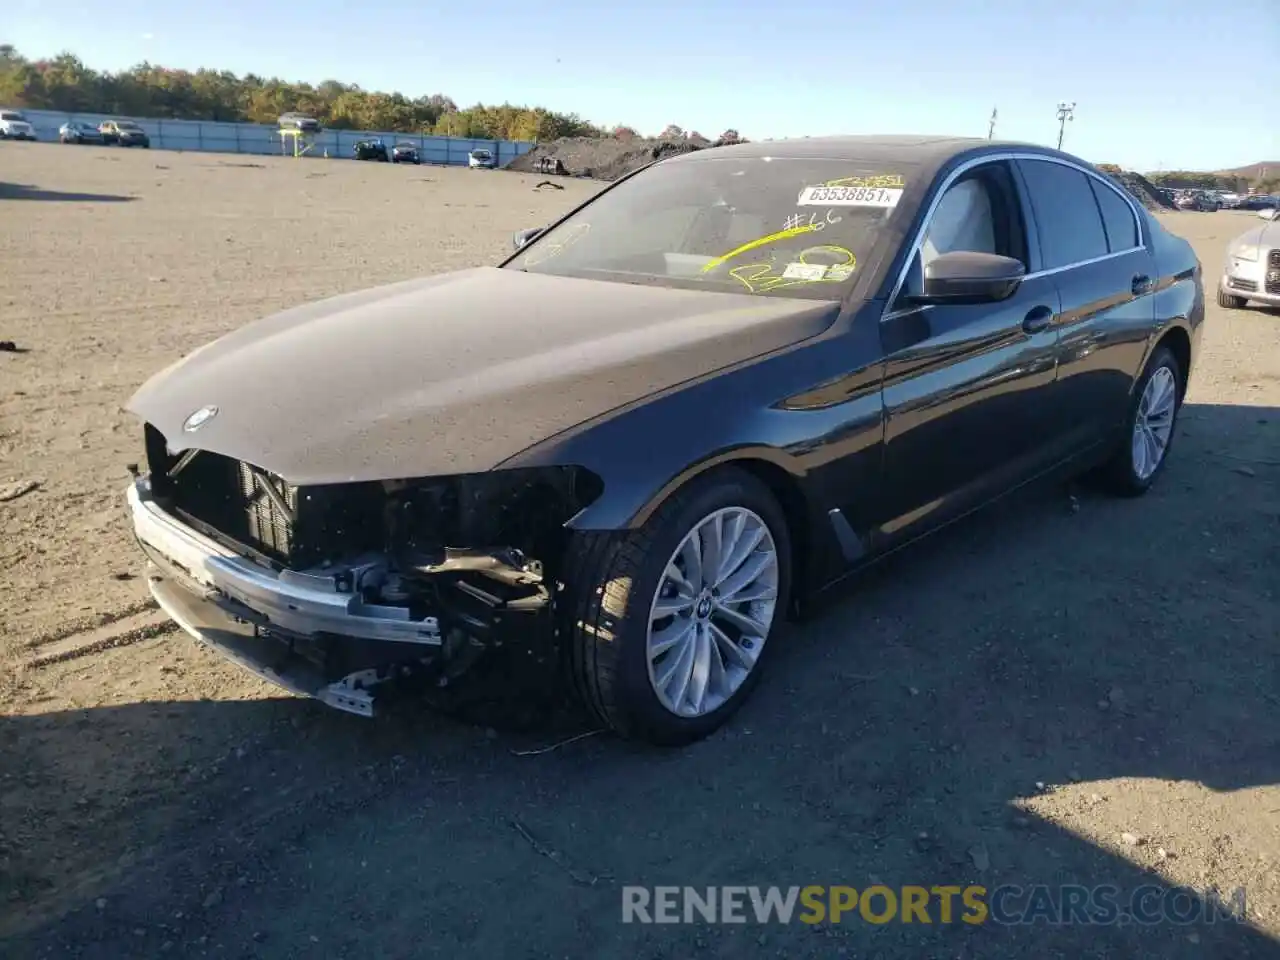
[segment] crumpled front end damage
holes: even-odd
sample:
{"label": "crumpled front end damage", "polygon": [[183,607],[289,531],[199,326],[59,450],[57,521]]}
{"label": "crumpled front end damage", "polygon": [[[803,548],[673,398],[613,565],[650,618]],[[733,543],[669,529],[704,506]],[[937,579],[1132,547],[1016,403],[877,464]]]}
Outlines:
{"label": "crumpled front end damage", "polygon": [[149,588],[159,604],[186,631],[231,660],[286,689],[363,716],[373,716],[375,697],[399,681],[425,681],[437,688],[457,682],[494,650],[546,664],[554,659],[554,599],[568,520],[600,495],[600,482],[590,473],[572,468],[503,471],[452,477],[297,487],[250,464],[203,450],[171,455],[160,432],[147,426],[147,471],[137,471],[127,496],[136,537],[148,557]]}

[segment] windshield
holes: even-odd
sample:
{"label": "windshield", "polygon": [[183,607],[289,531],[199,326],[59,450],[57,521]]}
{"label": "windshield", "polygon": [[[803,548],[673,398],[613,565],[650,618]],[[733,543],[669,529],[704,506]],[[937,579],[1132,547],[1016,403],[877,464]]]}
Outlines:
{"label": "windshield", "polygon": [[116,125],[121,130],[133,132],[140,132],[141,128],[135,123],[127,121],[119,121]]}
{"label": "windshield", "polygon": [[0,119],[8,121],[20,121],[25,122],[26,118],[21,113],[10,111],[0,112]]}
{"label": "windshield", "polygon": [[491,155],[490,151],[482,149],[472,151],[472,156],[480,159],[489,159]]}
{"label": "windshield", "polygon": [[841,299],[897,209],[913,167],[808,158],[714,158],[711,154],[659,164],[609,191],[532,243],[507,266],[531,272],[664,286],[816,299]]}

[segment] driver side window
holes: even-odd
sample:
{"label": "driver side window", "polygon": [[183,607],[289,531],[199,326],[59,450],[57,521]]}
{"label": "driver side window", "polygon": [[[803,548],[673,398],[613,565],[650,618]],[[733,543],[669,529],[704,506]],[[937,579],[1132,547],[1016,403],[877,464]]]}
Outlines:
{"label": "driver side window", "polygon": [[[906,297],[922,289],[925,266],[938,255],[958,251],[984,252],[1011,257],[1027,264],[1026,237],[1018,196],[1008,166],[1003,162],[994,162],[974,168],[948,187],[934,211],[908,272],[902,293]],[[907,304],[900,298],[899,310]]]}
{"label": "driver side window", "polygon": [[959,251],[996,253],[994,218],[991,198],[986,187],[978,177],[961,180],[949,187],[935,211],[921,246],[922,267],[940,254]]}

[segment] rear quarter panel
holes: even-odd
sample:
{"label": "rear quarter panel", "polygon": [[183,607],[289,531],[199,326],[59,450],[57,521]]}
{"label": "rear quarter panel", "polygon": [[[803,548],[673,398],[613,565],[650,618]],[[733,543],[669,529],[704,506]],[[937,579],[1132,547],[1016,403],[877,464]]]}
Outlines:
{"label": "rear quarter panel", "polygon": [[1144,211],[1157,271],[1156,314],[1156,328],[1147,346],[1147,357],[1159,342],[1173,328],[1180,328],[1186,333],[1190,348],[1186,373],[1188,382],[1195,368],[1205,315],[1203,271],[1192,244],[1168,230],[1156,217]]}

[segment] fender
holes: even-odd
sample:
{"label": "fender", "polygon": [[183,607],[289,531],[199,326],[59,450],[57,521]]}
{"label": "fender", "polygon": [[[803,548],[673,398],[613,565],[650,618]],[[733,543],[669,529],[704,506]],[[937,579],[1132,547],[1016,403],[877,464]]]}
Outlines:
{"label": "fender", "polygon": [[667,479],[665,483],[635,510],[626,515],[599,501],[583,509],[568,522],[567,526],[576,530],[608,528],[613,529],[633,529],[643,526],[649,519],[676,491],[707,471],[729,464],[764,461],[780,468],[798,482],[804,479],[807,472],[783,451],[764,445],[742,445],[715,453],[686,467]]}

